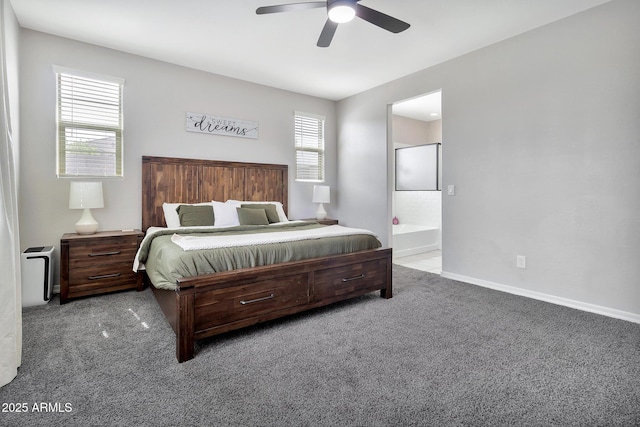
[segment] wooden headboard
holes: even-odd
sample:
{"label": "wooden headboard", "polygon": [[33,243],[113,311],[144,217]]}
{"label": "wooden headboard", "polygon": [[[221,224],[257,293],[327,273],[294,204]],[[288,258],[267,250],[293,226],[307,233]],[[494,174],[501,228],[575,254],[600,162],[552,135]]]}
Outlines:
{"label": "wooden headboard", "polygon": [[235,162],[142,156],[142,227],[144,232],[151,226],[166,226],[162,207],[163,203],[193,203],[206,202],[214,200],[223,202],[229,199],[253,201],[279,201],[283,203],[284,211],[288,213],[288,165],[281,165]]}

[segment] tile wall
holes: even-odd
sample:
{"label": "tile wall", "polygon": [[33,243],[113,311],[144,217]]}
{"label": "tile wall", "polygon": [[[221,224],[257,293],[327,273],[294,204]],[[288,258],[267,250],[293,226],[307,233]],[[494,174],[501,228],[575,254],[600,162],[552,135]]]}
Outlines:
{"label": "tile wall", "polygon": [[393,213],[398,219],[400,223],[419,225],[425,225],[441,227],[441,191],[394,191],[393,195],[394,209]]}

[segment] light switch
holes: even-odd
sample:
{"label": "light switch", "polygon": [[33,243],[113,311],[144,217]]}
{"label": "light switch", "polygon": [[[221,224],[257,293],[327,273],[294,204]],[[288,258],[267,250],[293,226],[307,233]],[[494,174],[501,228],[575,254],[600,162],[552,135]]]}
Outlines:
{"label": "light switch", "polygon": [[448,185],[447,190],[447,194],[450,196],[454,196],[455,194],[455,185]]}

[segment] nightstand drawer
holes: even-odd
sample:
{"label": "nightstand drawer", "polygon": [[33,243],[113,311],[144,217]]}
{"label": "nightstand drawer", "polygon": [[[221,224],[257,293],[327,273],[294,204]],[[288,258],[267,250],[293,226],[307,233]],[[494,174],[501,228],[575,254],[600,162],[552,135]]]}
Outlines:
{"label": "nightstand drawer", "polygon": [[61,240],[61,255],[60,302],[65,303],[71,298],[100,294],[129,289],[143,290],[142,282],[139,275],[132,271],[133,263],[138,247],[144,235],[140,230],[131,231],[104,231],[91,235],[65,234]]}
{"label": "nightstand drawer", "polygon": [[70,270],[69,279],[69,286],[75,286],[79,284],[83,284],[92,282],[96,283],[102,281],[108,280],[110,282],[114,282],[122,280],[129,281],[133,278],[135,279],[136,275],[132,270],[132,266],[130,265],[121,263],[116,265],[99,265],[90,267],[78,268],[74,268]]}
{"label": "nightstand drawer", "polygon": [[104,242],[97,244],[81,244],[70,246],[69,251],[69,259],[70,267],[74,268],[93,267],[97,265],[124,263],[132,263],[137,250],[137,239],[132,241],[119,243],[118,241]]}
{"label": "nightstand drawer", "polygon": [[95,280],[69,286],[68,298],[75,298],[90,295],[97,295],[111,292],[128,290],[131,289],[136,289],[136,278],[132,279],[129,275],[116,278]]}

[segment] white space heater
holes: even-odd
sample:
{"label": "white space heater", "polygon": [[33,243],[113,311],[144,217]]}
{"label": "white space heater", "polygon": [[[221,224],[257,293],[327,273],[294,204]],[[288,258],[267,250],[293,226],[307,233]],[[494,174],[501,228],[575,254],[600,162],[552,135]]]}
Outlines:
{"label": "white space heater", "polygon": [[22,295],[22,307],[27,307],[45,304],[51,299],[53,286],[53,258],[54,246],[47,246],[45,247],[31,247],[26,249],[21,255]]}

